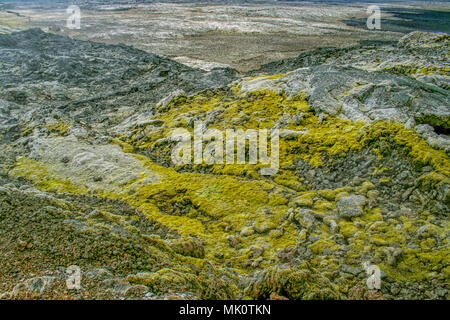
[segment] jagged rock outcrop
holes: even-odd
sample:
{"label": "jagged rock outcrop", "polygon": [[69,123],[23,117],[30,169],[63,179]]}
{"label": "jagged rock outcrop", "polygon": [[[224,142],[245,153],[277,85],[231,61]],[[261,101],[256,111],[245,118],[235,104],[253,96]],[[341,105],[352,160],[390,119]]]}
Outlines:
{"label": "jagged rock outcrop", "polygon": [[402,37],[398,42],[390,41],[383,42],[379,41],[363,41],[358,45],[341,48],[321,48],[302,53],[297,57],[274,62],[264,65],[258,70],[250,72],[251,76],[262,73],[269,74],[286,73],[299,68],[316,66],[321,65],[348,66],[364,70],[386,72],[391,74],[404,75],[448,89],[448,81],[447,77],[449,72],[448,59],[448,44],[449,38],[448,34],[439,33],[413,32]]}
{"label": "jagged rock outcrop", "polygon": [[394,121],[400,123],[405,123],[412,118],[419,123],[426,123],[427,119],[440,130],[447,132],[450,122],[450,96],[448,90],[413,79],[380,72],[371,72],[351,67],[341,67],[330,65],[322,65],[310,67],[301,68],[276,79],[264,78],[264,77],[241,82],[243,92],[249,92],[261,89],[272,90],[278,93],[282,93],[288,96],[301,96],[305,98],[311,107],[317,114],[324,113],[353,121],[359,121],[368,122],[376,120]]}
{"label": "jagged rock outcrop", "polygon": [[430,122],[446,133],[449,127],[449,104],[448,77],[450,70],[448,66],[448,34],[431,34],[416,32],[403,37],[397,44],[372,44],[340,49],[333,48],[319,49],[305,53],[296,58],[275,62],[264,66],[252,74],[265,73],[274,74],[292,72],[286,76],[273,80],[268,85],[289,95],[302,94],[306,96],[311,105],[318,112],[323,112],[355,121],[387,120],[404,123],[413,116],[420,124]]}
{"label": "jagged rock outcrop", "polygon": [[[45,33],[38,28],[0,36],[0,45],[2,49],[0,56],[2,65],[0,83],[2,90],[0,98],[2,109],[18,109],[30,112],[29,117],[59,116],[76,114],[77,121],[102,122],[108,119],[108,113],[124,106],[141,107],[159,101],[177,88],[191,94],[205,89],[223,86],[236,78],[236,72],[231,69],[218,69],[208,72],[198,69],[194,69],[168,59],[123,45],[110,45],[84,41],[76,41],[64,36]],[[11,114],[7,117],[11,122]]]}

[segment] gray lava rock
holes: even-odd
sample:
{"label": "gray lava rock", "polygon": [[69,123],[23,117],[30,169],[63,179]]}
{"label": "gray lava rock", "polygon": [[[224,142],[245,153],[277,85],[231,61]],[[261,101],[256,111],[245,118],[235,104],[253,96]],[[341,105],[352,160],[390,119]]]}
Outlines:
{"label": "gray lava rock", "polygon": [[353,196],[343,197],[337,201],[336,206],[336,208],[340,216],[344,217],[348,217],[350,218],[360,216],[363,212],[363,207],[365,204],[367,200],[364,196],[359,195],[355,195]]}

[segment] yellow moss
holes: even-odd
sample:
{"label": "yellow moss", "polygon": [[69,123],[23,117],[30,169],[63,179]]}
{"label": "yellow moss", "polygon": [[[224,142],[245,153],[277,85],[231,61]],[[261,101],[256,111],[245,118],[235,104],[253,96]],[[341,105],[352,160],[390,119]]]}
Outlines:
{"label": "yellow moss", "polygon": [[344,221],[340,221],[339,225],[340,229],[339,229],[341,234],[345,237],[348,238],[352,237],[359,229],[354,226],[353,222],[346,221],[342,220]]}
{"label": "yellow moss", "polygon": [[424,249],[428,249],[428,250],[433,248],[435,246],[436,242],[434,239],[430,238],[429,238],[425,240],[421,242],[420,241],[420,246]]}
{"label": "yellow moss", "polygon": [[372,200],[376,200],[377,199],[379,195],[379,191],[375,190],[371,190],[367,192],[367,197]]}
{"label": "yellow moss", "polygon": [[76,186],[70,179],[63,179],[56,177],[50,172],[45,164],[23,157],[19,157],[15,168],[11,170],[9,174],[13,177],[21,177],[31,181],[39,188],[46,191],[51,191],[63,193],[68,192],[76,194],[82,194],[88,191],[86,187],[82,186]]}
{"label": "yellow moss", "polygon": [[294,199],[292,203],[296,206],[299,207],[309,207],[313,206],[314,202],[314,198],[316,197],[316,193],[315,191],[312,191],[304,193],[302,195]]}
{"label": "yellow moss", "polygon": [[367,222],[373,222],[382,221],[383,219],[383,217],[380,209],[379,208],[375,208],[370,211],[362,215],[362,219]]}
{"label": "yellow moss", "polygon": [[129,144],[118,139],[112,139],[112,141],[111,142],[118,145],[122,147],[122,150],[126,153],[132,153],[134,149],[132,145]]}
{"label": "yellow moss", "polygon": [[[310,112],[306,102],[302,97],[287,98],[283,94],[261,90],[245,94],[233,90],[221,89],[219,90],[210,90],[194,96],[176,98],[167,106],[167,110],[163,113],[155,115],[155,119],[163,120],[168,125],[149,136],[141,134],[146,130],[145,126],[133,129],[133,134],[127,138],[127,143],[139,149],[145,149],[153,146],[156,140],[167,137],[174,128],[184,125],[178,120],[188,117],[194,117],[205,120],[212,111],[220,112],[216,117],[216,121],[209,127],[223,130],[231,128],[240,129],[257,129],[274,127],[280,117],[287,116],[291,118],[300,111],[304,113],[301,125],[296,125],[290,121],[284,128],[292,130],[300,130],[306,133],[288,139],[284,138],[280,139],[280,172],[271,179],[282,185],[297,191],[303,191],[305,187],[301,183],[301,178],[294,176],[291,170],[283,170],[299,160],[303,160],[315,167],[325,166],[324,160],[326,156],[333,157],[343,157],[349,152],[356,152],[370,145],[375,141],[389,141],[407,149],[415,161],[424,165],[431,165],[440,173],[448,175],[449,169],[448,157],[444,152],[432,149],[424,140],[413,131],[404,129],[403,125],[379,121],[369,124],[355,123],[330,117],[318,124],[318,118]],[[260,165],[220,165],[207,166],[214,174],[221,174],[243,176],[254,179],[261,178],[259,171]],[[170,148],[157,156],[165,155],[170,162]],[[377,175],[388,169],[381,166],[373,173]],[[361,191],[365,194],[371,186],[366,183]],[[382,152],[379,147],[371,149],[380,156]],[[193,166],[196,171],[200,166]],[[187,128],[191,133],[193,128]]]}
{"label": "yellow moss", "polygon": [[[213,261],[218,259],[213,254],[219,252],[242,273],[250,272],[251,268],[245,265],[249,258],[247,249],[256,242],[265,242],[270,249],[263,253],[262,268],[276,263],[276,252],[307,238],[309,230],[298,231],[295,225],[284,220],[289,206],[314,206],[317,221],[323,219],[326,212],[333,210],[335,201],[354,192],[367,195],[370,199],[376,199],[378,195],[372,183],[366,181],[359,187],[345,187],[334,190],[307,191],[308,186],[302,184],[302,177],[298,177],[294,165],[297,161],[302,160],[315,167],[325,166],[336,158],[377,145],[378,150],[373,151],[380,156],[391,148],[406,149],[415,164],[432,166],[436,171],[421,177],[418,182],[422,188],[431,189],[448,183],[449,169],[449,159],[445,152],[433,149],[417,134],[402,125],[380,121],[369,124],[355,123],[330,117],[318,124],[318,119],[309,109],[303,97],[288,98],[283,95],[262,90],[245,94],[236,90],[218,89],[206,91],[190,97],[179,97],[170,102],[163,113],[156,114],[153,118],[164,121],[166,125],[155,129],[144,125],[133,128],[128,136],[119,137],[112,142],[122,146],[124,152],[141,152],[155,145],[158,139],[166,138],[174,128],[183,127],[192,132],[188,119],[194,117],[205,120],[213,112],[220,111],[209,127],[223,130],[228,128],[249,129],[271,128],[284,116],[290,119],[299,112],[303,113],[301,125],[296,125],[291,121],[285,124],[286,129],[307,132],[296,136],[280,139],[280,171],[272,177],[262,177],[259,172],[260,165],[202,165],[179,167],[182,172],[161,166],[142,155],[132,153],[144,166],[161,177],[159,182],[148,185],[125,185],[120,194],[99,190],[97,196],[125,201],[149,219],[157,222],[185,239],[197,238],[205,244],[205,260]],[[406,246],[406,239],[413,234],[421,223],[403,216],[397,221],[384,222],[380,209],[366,210],[363,215],[350,221],[338,221],[340,232],[350,244],[349,259],[358,259],[374,250],[379,256],[387,246]],[[88,190],[58,176],[49,165],[20,157],[11,175],[30,180],[42,189],[60,192],[84,193]],[[393,276],[401,278],[401,274],[416,262],[425,270],[430,270],[429,265],[438,261],[444,261],[441,248],[434,256],[429,249],[435,244],[425,239],[420,245],[420,251],[405,251],[405,256],[399,261],[399,272],[392,267],[386,267]],[[324,222],[318,229],[320,239],[310,246],[315,255],[323,254],[326,249],[336,251],[339,247],[330,237],[330,228]],[[161,279],[178,285],[180,273],[167,270],[144,277],[149,284],[158,290]],[[163,146],[153,149],[158,157],[170,161],[170,145],[165,150]],[[161,248],[174,254],[161,239],[147,238],[149,245]],[[104,219],[112,219],[133,231],[123,218],[104,213]],[[201,267],[200,258],[177,257],[180,261]],[[253,227],[258,231],[238,236],[244,227]],[[378,175],[388,169],[380,165],[374,173]],[[428,271],[418,270],[417,279],[425,276]],[[230,244],[230,236],[235,237],[236,243]],[[194,171],[211,172],[203,175]]]}
{"label": "yellow moss", "polygon": [[438,250],[428,250],[430,249],[428,245],[427,245],[425,249],[429,249],[425,252],[419,252],[417,253],[417,257],[419,258],[423,261],[433,266],[440,266],[438,265],[447,266],[450,262],[450,249],[448,248],[442,248]]}
{"label": "yellow moss", "polygon": [[243,80],[247,81],[251,81],[256,79],[273,80],[279,79],[284,77],[288,75],[289,75],[289,73],[287,74],[279,73],[281,74],[267,75],[260,75],[252,77],[248,77]]}
{"label": "yellow moss", "polygon": [[448,184],[450,184],[450,178],[447,177],[449,176],[445,176],[442,174],[434,172],[433,172],[426,174],[418,178],[417,181],[421,187],[422,187],[426,190],[431,190],[435,188],[437,187],[435,186],[442,186]]}
{"label": "yellow moss", "polygon": [[415,78],[421,78],[426,76],[437,75],[448,75],[450,71],[450,67],[444,66],[438,66],[430,65],[426,66],[422,64],[417,65],[400,64],[384,69],[387,71],[392,73],[405,75],[414,77]]}
{"label": "yellow moss", "polygon": [[56,121],[56,122],[44,125],[49,131],[53,133],[57,133],[61,135],[66,135],[68,130],[71,125],[71,123],[70,122],[66,122],[60,119]]}
{"label": "yellow moss", "polygon": [[[404,248],[400,260],[395,267],[385,266],[384,269],[389,276],[399,282],[423,281],[428,278],[432,268],[439,265],[448,266],[450,254],[450,249],[447,247],[437,249],[437,250],[421,252],[421,249],[416,249]],[[448,273],[448,267],[443,269],[443,274]]]}
{"label": "yellow moss", "polygon": [[[161,175],[161,183],[138,187],[133,194],[125,198],[129,204],[145,214],[149,219],[154,220],[185,237],[193,236],[204,241],[208,252],[214,252],[217,247],[222,247],[225,255],[236,256],[235,250],[227,245],[227,236],[233,234],[251,221],[270,226],[265,230],[273,229],[284,215],[287,209],[285,205],[287,201],[280,192],[275,192],[274,186],[264,181],[245,181],[232,177],[208,175],[193,173],[177,173],[174,169],[160,167],[142,156],[136,156],[151,170]],[[280,236],[272,237],[267,234],[261,235],[271,244],[274,249],[281,249],[295,242],[295,229],[288,227]],[[186,215],[169,215],[170,205],[179,201],[183,201],[183,198],[190,200],[192,216]],[[223,230],[216,219],[218,219],[230,227],[229,233]],[[252,237],[243,241],[242,246],[250,246]],[[270,216],[265,212],[270,209]]]}
{"label": "yellow moss", "polygon": [[334,201],[336,195],[334,190],[329,189],[326,189],[322,190],[318,190],[317,192],[319,196],[325,199],[330,201]]}
{"label": "yellow moss", "polygon": [[342,191],[337,193],[335,199],[337,200],[335,201],[339,201],[341,198],[345,197],[348,197],[350,194],[349,193],[345,191]]}
{"label": "yellow moss", "polygon": [[314,203],[314,209],[320,211],[325,211],[323,212],[331,211],[334,209],[334,205],[332,202],[321,200],[319,200]]}
{"label": "yellow moss", "polygon": [[333,240],[329,239],[319,239],[311,245],[310,246],[311,251],[315,254],[323,254],[326,249],[330,250],[331,251],[335,251],[339,249],[339,247]]}
{"label": "yellow moss", "polygon": [[391,181],[391,178],[387,177],[383,178],[382,178],[378,181],[381,183],[387,183]]}
{"label": "yellow moss", "polygon": [[370,190],[376,187],[369,181],[365,181],[357,191],[362,194],[367,194],[369,190]]}
{"label": "yellow moss", "polygon": [[405,230],[409,232],[410,233],[415,234],[417,230],[417,228],[416,228],[411,220],[411,219],[408,218],[404,216],[403,216],[399,218],[402,220]]}
{"label": "yellow moss", "polygon": [[414,162],[423,165],[430,165],[438,172],[448,177],[450,174],[450,162],[449,158],[444,151],[436,150],[431,147],[419,136],[410,130],[406,130],[402,125],[391,125],[392,130],[399,130],[394,135],[395,141],[400,145],[406,148],[409,152]]}

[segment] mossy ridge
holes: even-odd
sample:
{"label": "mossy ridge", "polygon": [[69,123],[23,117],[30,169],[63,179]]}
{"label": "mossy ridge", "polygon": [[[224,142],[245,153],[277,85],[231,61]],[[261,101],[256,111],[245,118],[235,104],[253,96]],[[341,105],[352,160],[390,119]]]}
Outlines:
{"label": "mossy ridge", "polygon": [[[157,113],[153,118],[165,121],[164,125],[149,131],[145,126],[134,128],[129,137],[123,139],[130,145],[159,163],[171,166],[170,154],[171,144],[157,145],[158,140],[168,137],[173,129],[183,127],[192,132],[193,120],[203,120],[210,128],[225,129],[230,128],[246,130],[253,129],[271,128],[284,117],[290,119],[282,128],[298,132],[299,134],[280,139],[280,172],[271,178],[288,187],[298,190],[303,190],[298,178],[289,169],[298,159],[306,161],[313,167],[322,167],[335,157],[343,157],[350,152],[356,152],[382,141],[385,149],[373,148],[382,158],[382,152],[389,152],[389,148],[399,146],[409,152],[413,162],[422,166],[431,165],[437,171],[448,176],[450,172],[450,161],[448,155],[443,151],[433,149],[421,137],[411,130],[405,129],[403,125],[391,122],[379,121],[368,124],[358,122],[354,123],[336,118],[329,117],[319,123],[319,118],[310,111],[306,101],[300,97],[287,98],[282,94],[262,90],[244,94],[235,92],[231,89],[220,89],[215,91],[207,91],[193,96],[174,99],[166,108],[171,112]],[[183,170],[242,176],[258,180],[260,165],[215,165],[206,165],[184,166]],[[299,122],[293,123],[291,118],[301,113]],[[208,115],[216,113],[216,117],[208,120]]]}
{"label": "mossy ridge", "polygon": [[[256,129],[271,128],[280,117],[285,114],[291,116],[296,113],[309,110],[306,101],[302,99],[296,98],[289,99],[283,95],[264,90],[252,92],[244,96],[237,94],[230,89],[218,89],[215,91],[209,90],[199,94],[187,97],[182,96],[172,100],[166,107],[155,115],[153,118],[164,121],[164,125],[150,135],[146,135],[146,126],[141,126],[132,128],[132,132],[128,139],[129,143],[136,146],[141,149],[151,147],[156,140],[162,137],[167,137],[172,130],[181,126],[192,128],[193,122],[187,124],[187,120],[202,120],[208,123],[211,128],[224,129],[233,127],[236,129]],[[211,119],[207,122],[207,116],[213,111],[217,112],[216,119]]]}

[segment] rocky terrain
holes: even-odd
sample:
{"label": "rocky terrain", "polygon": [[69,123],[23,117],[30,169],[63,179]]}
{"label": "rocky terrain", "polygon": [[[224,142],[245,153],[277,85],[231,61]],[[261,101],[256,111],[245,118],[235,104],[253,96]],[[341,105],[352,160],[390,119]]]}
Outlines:
{"label": "rocky terrain", "polygon": [[[133,47],[72,39],[66,36],[33,29],[0,35],[0,298],[9,299],[448,299],[450,272],[449,256],[450,152],[449,38],[447,34],[416,32],[405,35],[400,41],[366,42],[343,48],[319,48],[292,58],[263,65],[259,70],[243,74],[231,68],[197,69]],[[195,120],[203,120],[209,129],[280,129],[280,169],[276,175],[261,176],[261,164],[172,164],[171,153],[176,142],[168,138],[177,127],[192,131]],[[81,290],[66,288],[67,266],[78,265],[82,271]],[[367,288],[367,264],[381,269],[381,288]]]}

